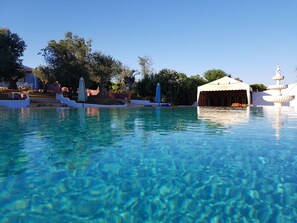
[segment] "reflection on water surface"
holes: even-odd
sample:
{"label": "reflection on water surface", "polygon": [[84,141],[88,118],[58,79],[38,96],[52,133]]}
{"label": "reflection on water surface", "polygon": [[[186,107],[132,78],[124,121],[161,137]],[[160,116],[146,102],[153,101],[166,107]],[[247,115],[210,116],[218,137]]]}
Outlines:
{"label": "reflection on water surface", "polygon": [[0,149],[0,222],[44,222],[50,219],[54,222],[118,222],[289,222],[293,222],[297,217],[296,203],[297,179],[297,152],[296,148],[297,122],[296,111],[287,110],[275,111],[268,108],[242,108],[241,109],[204,108],[147,108],[125,109],[41,109],[1,110],[0,123],[1,140]]}

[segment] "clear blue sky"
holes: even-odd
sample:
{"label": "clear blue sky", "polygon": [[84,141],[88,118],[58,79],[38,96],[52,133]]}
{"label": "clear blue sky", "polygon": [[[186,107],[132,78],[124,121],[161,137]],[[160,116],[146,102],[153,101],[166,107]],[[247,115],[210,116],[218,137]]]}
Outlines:
{"label": "clear blue sky", "polygon": [[69,31],[86,39],[92,39],[92,49],[101,51],[119,60],[132,69],[139,69],[138,56],[148,56],[152,58],[154,70],[158,71],[164,68],[174,69],[179,72],[183,72],[189,76],[197,74],[203,75],[204,72],[210,69],[221,69],[235,77],[241,78],[245,82],[252,83],[275,84],[271,77],[275,74],[276,66],[279,65],[285,78],[284,83],[297,82],[297,0],[291,0],[198,0],[80,0],[0,0],[0,27],[6,27],[18,35],[28,44],[23,59],[24,65],[35,67],[44,63],[42,56],[37,54],[51,40],[59,40],[63,38],[65,33]]}

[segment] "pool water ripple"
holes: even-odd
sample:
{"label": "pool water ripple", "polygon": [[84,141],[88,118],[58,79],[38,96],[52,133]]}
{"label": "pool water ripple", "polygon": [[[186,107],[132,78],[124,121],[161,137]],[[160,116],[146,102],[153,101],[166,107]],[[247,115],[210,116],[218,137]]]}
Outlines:
{"label": "pool water ripple", "polygon": [[294,222],[297,218],[297,147],[295,142],[297,133],[297,116],[294,110],[277,111],[266,108],[244,109],[198,108],[87,109],[67,109],[42,109],[2,110],[1,123],[7,123],[0,126],[1,137],[0,180],[1,222],[175,222]]}

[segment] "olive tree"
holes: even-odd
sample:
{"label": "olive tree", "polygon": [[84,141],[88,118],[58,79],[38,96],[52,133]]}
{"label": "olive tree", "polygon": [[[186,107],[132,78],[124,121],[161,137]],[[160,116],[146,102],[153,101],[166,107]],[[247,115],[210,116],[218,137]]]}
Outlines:
{"label": "olive tree", "polygon": [[111,84],[110,80],[114,78],[121,73],[122,67],[121,63],[113,58],[113,57],[106,55],[101,52],[97,51],[96,51],[92,53],[91,52],[89,59],[90,80],[94,82],[100,89],[100,95],[102,96],[106,94],[108,86],[109,88]]}
{"label": "olive tree", "polygon": [[80,77],[83,77],[88,80],[89,78],[89,56],[91,52],[91,40],[85,41],[85,39],[71,33],[70,31],[65,34],[65,38],[59,41],[51,40],[45,48],[41,50],[42,55],[46,61],[48,70],[59,83],[63,86],[68,87],[71,92],[76,92],[79,82]]}

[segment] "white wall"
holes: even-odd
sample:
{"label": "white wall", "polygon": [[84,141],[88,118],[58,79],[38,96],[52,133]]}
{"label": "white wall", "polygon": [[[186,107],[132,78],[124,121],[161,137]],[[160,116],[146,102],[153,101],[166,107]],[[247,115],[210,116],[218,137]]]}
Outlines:
{"label": "white wall", "polygon": [[0,100],[0,106],[3,106],[9,108],[25,108],[30,106],[30,100],[28,95],[27,98],[23,100]]}
{"label": "white wall", "polygon": [[297,83],[292,84],[288,85],[288,90],[287,88],[285,92],[286,94],[287,95],[294,95],[295,97],[295,99],[290,102],[290,107],[294,107],[297,108]]}

